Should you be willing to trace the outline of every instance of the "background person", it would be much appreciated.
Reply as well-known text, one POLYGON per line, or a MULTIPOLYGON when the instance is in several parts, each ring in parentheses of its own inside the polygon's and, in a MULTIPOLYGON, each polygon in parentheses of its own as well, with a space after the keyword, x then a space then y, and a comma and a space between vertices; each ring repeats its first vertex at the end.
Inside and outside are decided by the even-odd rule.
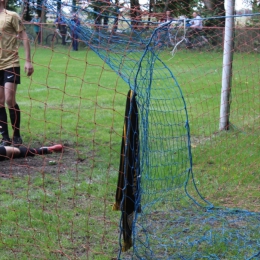
POLYGON ((72 23, 73 21, 72 26, 72 46, 74 51, 78 51, 78 26, 80 26, 80 21, 77 14, 74 14, 73 16, 72 23))
POLYGON ((36 37, 38 40, 38 44, 42 43, 41 42, 41 29, 40 25, 41 21, 41 18, 38 17, 40 16, 36 13, 34 17, 31 21, 32 24, 33 22, 34 26, 34 31, 36 35, 36 37))
POLYGON ((58 15, 54 23, 55 23, 57 30, 58 28, 62 36, 62 45, 66 45, 65 37, 66 37, 67 30, 67 26, 65 21, 62 17, 61 14, 58 14, 58 15))
POLYGON ((193 12, 193 18, 190 22, 191 26, 190 24, 187 34, 187 40, 188 38, 187 44, 187 48, 192 48, 192 44, 191 41, 192 37, 195 37, 201 33, 203 27, 202 20, 201 16, 196 12, 193 12))
POLYGON ((33 156, 37 155, 50 154, 54 152, 61 152, 63 148, 63 146, 59 144, 58 144, 56 145, 55 145, 47 147, 42 147, 37 149, 33 148, 21 147, 1 146, 0 149, 0 161, 7 160, 5 159, 20 158, 24 158, 28 156, 33 156))
POLYGON ((20 84, 20 65, 18 49, 18 41, 23 39, 23 43, 25 52, 25 62, 24 69, 27 76, 31 76, 34 71, 31 59, 29 41, 23 24, 18 14, 14 12, 5 9, 6 5, 5 0, 0 0, 0 30, 1 34, 0 41, 0 109, 0 134, 2 135, 2 139, 0 142, 0 146, 9 146, 11 145, 18 146, 22 144, 22 139, 20 135, 20 123, 21 115, 20 109, 16 101, 16 95, 17 85, 20 84), (8 123, 5 105, 7 105, 13 130, 12 141, 10 138, 8 130, 8 123))

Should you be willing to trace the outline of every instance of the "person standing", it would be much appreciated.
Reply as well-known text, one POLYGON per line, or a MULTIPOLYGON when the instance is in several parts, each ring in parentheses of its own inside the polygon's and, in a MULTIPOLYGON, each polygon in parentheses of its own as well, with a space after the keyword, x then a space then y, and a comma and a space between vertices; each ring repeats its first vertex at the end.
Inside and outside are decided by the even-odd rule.
POLYGON ((34 17, 31 21, 32 24, 33 22, 34 26, 34 31, 36 35, 36 37, 38 40, 38 44, 42 43, 41 42, 41 29, 40 25, 41 21, 41 18, 38 17, 40 16, 36 13, 34 17))
POLYGON ((187 48, 192 48, 191 40, 193 36, 199 35, 202 30, 203 27, 202 20, 201 16, 196 12, 193 12, 193 18, 190 22, 191 26, 190 24, 187 34, 187 40, 188 38, 187 44, 187 48))
POLYGON ((21 114, 19 106, 16 101, 16 97, 17 85, 20 84, 20 65, 18 49, 19 45, 19 40, 23 41, 25 53, 25 59, 24 70, 27 76, 31 76, 33 74, 34 70, 31 60, 29 41, 23 24, 18 14, 12 11, 6 9, 6 0, 0 0, 0 72, 0 134, 2 135, 2 139, 0 142, 0 146, 20 146, 22 143, 22 139, 20 133, 20 126, 21 114), (7 105, 13 130, 12 140, 9 136, 7 114, 5 104, 7 105))
POLYGON ((191 24, 190 28, 191 28, 196 31, 201 31, 203 27, 202 20, 201 16, 196 12, 193 12, 193 19, 191 20, 191 24))
POLYGON ((58 14, 58 15, 54 23, 55 23, 57 30, 58 28, 62 36, 62 45, 66 45, 66 41, 65 41, 67 30, 67 26, 65 21, 62 17, 61 14, 58 14))
POLYGON ((72 43, 73 51, 78 51, 78 26, 80 26, 80 21, 77 14, 75 14, 73 15, 72 24, 72 43))

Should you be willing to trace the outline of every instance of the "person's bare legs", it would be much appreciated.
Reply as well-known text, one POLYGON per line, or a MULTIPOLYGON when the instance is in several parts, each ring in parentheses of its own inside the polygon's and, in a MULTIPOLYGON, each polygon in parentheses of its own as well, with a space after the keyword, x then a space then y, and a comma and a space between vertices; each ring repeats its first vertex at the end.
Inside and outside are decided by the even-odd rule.
POLYGON ((15 106, 16 102, 16 96, 17 84, 9 82, 6 82, 5 85, 4 92, 5 98, 5 102, 7 105, 9 109, 15 106))
POLYGON ((5 148, 6 152, 6 157, 10 158, 14 157, 18 157, 20 153, 20 152, 19 148, 14 147, 10 146, 6 146, 5 148))

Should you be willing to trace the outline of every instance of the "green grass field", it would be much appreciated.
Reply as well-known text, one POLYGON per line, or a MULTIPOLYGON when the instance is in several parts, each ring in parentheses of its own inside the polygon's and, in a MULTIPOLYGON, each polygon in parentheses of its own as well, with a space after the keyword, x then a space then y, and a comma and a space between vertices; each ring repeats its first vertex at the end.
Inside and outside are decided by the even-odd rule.
MULTIPOLYGON (((1 178, 0 195, 1 206, 0 213, 0 260, 21 259, 117 259, 120 212, 111 211, 116 189, 122 131, 126 98, 128 87, 96 54, 87 49, 69 53, 66 49, 51 50, 38 47, 32 49, 35 72, 32 78, 22 77, 22 83, 18 90, 17 99, 22 111, 22 132, 24 143, 32 146, 53 143, 61 143, 65 144, 64 157, 53 157, 58 163, 56 168, 45 167, 46 160, 37 160, 40 165, 32 167, 23 163, 23 168, 27 169, 28 174, 19 175, 19 164, 14 171, 15 162, 4 164, 11 176, 1 178)), ((161 53, 161 58, 174 74, 183 92, 187 107, 191 131, 191 141, 195 182, 201 194, 215 205, 256 211, 260 211, 260 172, 259 167, 260 137, 260 118, 259 57, 254 54, 234 54, 231 113, 230 120, 232 124, 228 132, 218 132, 222 63, 222 53, 179 52, 171 59, 168 51, 161 53)), ((191 187, 190 194, 196 196, 195 191, 191 187)), ((22 49, 20 49, 21 58, 25 57, 22 49)))

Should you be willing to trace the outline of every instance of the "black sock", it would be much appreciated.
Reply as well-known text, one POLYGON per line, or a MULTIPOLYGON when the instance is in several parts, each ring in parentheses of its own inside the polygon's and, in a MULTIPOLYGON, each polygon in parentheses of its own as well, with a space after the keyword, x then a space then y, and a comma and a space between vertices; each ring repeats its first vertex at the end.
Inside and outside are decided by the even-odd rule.
POLYGON ((9 112, 11 121, 12 127, 14 131, 13 135, 19 137, 20 135, 20 109, 17 103, 13 108, 9 108, 9 112))
POLYGON ((47 154, 49 153, 47 148, 41 148, 37 149, 22 147, 19 148, 20 154, 16 156, 18 157, 21 157, 34 156, 38 154, 40 155, 47 154))
POLYGON ((6 152, 6 150, 4 146, 0 146, 0 161, 7 159, 6 152))
POLYGON ((5 107, 0 107, 0 132, 4 139, 8 139, 9 137, 8 128, 7 119, 7 115, 5 107))

